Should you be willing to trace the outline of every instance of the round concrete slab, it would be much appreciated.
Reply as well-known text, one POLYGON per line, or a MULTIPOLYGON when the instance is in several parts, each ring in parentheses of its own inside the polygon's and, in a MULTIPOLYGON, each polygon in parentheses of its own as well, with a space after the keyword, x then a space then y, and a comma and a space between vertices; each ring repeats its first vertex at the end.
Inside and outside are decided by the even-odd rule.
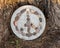
POLYGON ((15 35, 22 39, 27 40, 32 40, 38 38, 44 31, 46 24, 45 16, 44 15, 41 10, 34 6, 30 5, 27 5, 23 6, 17 9, 13 14, 11 20, 11 27, 15 35))

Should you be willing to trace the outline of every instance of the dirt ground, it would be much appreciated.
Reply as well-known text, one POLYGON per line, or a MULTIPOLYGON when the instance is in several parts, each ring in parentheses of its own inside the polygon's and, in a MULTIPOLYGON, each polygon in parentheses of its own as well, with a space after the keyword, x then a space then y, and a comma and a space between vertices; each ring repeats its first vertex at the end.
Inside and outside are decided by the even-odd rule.
MULTIPOLYGON (((2 39, 1 44, 0 44, 0 48, 60 48, 60 27, 59 27, 54 23, 54 18, 50 14, 49 16, 46 16, 46 14, 45 14, 45 17, 46 17, 46 28, 44 32, 40 37, 34 40, 31 41, 25 41, 25 40, 20 39, 12 31, 10 26, 10 20, 13 13, 17 8, 21 6, 20 4, 8 5, 8 6, 6 6, 2 10, 0 10, 0 13, 2 13, 0 14, 0 18, 2 18, 4 20, 2 21, 2 25, 4 23, 4 27, 7 27, 5 29, 7 29, 8 28, 8 30, 6 32, 10 32, 6 34, 5 37, 2 39), (1 17, 1 14, 3 15, 3 17, 1 17), (4 11, 5 10, 5 12, 4 13, 2 11, 4 11), (8 12, 6 10, 8 10, 8 12), (8 13, 7 15, 6 13, 8 13), (7 38, 4 38, 7 37, 7 38), (10 12, 8 13, 8 12, 10 12), (10 14, 9 13, 10 13, 10 14), (5 15, 4 14, 5 14, 5 15), (4 21, 4 22, 3 22, 4 21)), ((22 5, 23 3, 21 3, 22 5)), ((42 11, 44 12, 43 10, 42 11)))

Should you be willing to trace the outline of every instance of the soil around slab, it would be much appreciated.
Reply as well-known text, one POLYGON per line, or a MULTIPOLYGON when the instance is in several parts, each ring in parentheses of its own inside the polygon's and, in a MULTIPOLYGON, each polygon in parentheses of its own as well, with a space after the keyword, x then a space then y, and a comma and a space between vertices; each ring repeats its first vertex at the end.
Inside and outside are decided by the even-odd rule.
MULTIPOLYGON (((5 7, 4 6, 2 10, 0 10, 0 25, 1 27, 0 28, 1 28, 1 30, 0 30, 0 35, 1 37, 0 36, 1 44, 0 44, 0 48, 60 48, 60 27, 55 23, 55 20, 54 20, 55 19, 54 16, 51 13, 52 11, 49 11, 49 13, 48 16, 46 17, 46 22, 48 23, 46 24, 46 29, 45 29, 45 32, 41 36, 35 40, 32 40, 32 41, 25 41, 25 40, 22 40, 16 37, 12 31, 10 26, 10 20, 13 13, 17 8, 20 7, 21 5, 20 3, 12 4, 11 5, 8 4, 7 7, 6 6, 5 7), (4 10, 6 11, 3 13, 4 10), (8 10, 8 12, 6 10, 8 10), (8 12, 10 12, 8 13, 8 12), (2 30, 2 29, 4 29, 2 30), (6 36, 6 35, 8 35, 6 36), (2 36, 1 35, 2 35, 2 36), (7 37, 8 36, 8 37, 7 37)), ((44 6, 40 7, 38 6, 38 8, 42 8, 44 6)), ((41 9, 44 12, 45 9, 41 9)), ((46 12, 44 13, 45 15, 46 16, 46 12)), ((33 3, 32 5, 34 5, 33 3)), ((22 3, 24 5, 25 3, 24 4, 22 3)), ((43 4, 43 2, 42 3, 43 4)), ((27 4, 27 3, 26 3, 27 4)), ((41 5, 41 4, 40 4, 41 5)), ((36 6, 36 5, 35 5, 36 6)), ((51 9, 52 10, 52 9, 51 9)))

